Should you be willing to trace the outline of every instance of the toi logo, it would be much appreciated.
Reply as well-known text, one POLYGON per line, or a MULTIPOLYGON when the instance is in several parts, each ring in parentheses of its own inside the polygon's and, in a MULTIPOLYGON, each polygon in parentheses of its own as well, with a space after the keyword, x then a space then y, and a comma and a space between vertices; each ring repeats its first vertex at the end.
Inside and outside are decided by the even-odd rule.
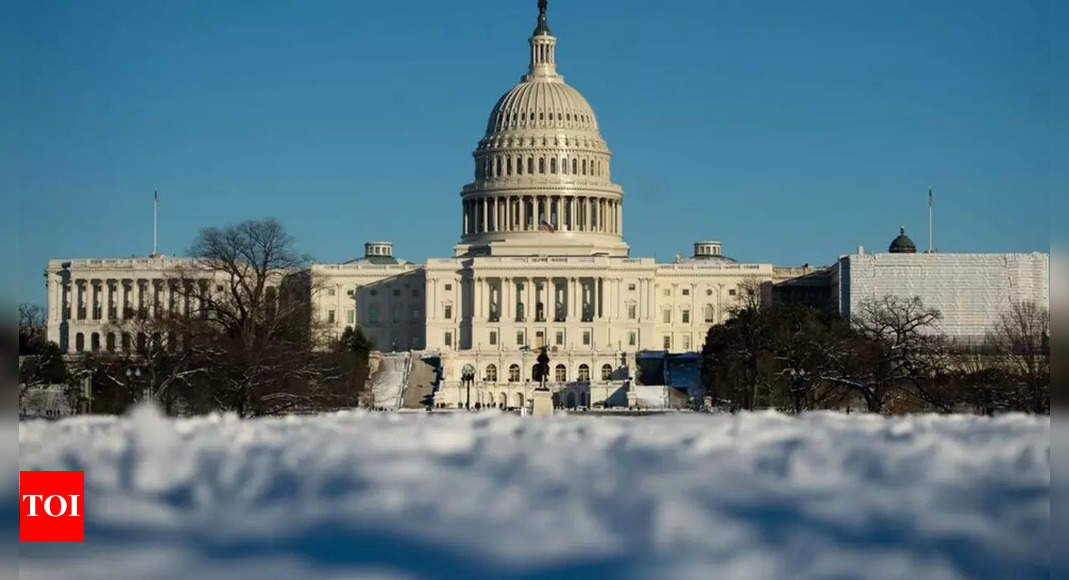
POLYGON ((84 541, 84 474, 80 471, 20 471, 20 541, 84 541))

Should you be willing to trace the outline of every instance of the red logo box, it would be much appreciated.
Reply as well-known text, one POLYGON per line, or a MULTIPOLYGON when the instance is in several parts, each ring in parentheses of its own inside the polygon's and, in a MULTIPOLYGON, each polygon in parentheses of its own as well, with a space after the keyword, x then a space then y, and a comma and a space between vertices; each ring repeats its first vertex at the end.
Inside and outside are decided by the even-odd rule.
POLYGON ((80 471, 20 471, 20 541, 84 541, 84 473, 80 471))

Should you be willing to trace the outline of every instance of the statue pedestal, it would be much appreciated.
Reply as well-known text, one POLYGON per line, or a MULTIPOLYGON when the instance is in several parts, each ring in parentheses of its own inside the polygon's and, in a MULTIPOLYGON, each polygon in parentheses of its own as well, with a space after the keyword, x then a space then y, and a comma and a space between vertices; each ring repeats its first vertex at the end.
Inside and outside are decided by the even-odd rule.
POLYGON ((547 390, 537 390, 537 389, 532 392, 533 404, 533 410, 532 414, 535 416, 549 416, 553 415, 553 404, 551 391, 547 390))

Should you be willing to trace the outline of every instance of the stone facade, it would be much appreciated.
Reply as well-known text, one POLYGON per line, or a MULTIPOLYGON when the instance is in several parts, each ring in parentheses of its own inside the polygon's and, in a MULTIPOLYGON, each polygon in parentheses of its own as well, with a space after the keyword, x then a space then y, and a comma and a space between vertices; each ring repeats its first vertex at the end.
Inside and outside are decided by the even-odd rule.
POLYGON ((830 279, 831 291, 839 312, 847 317, 856 313, 864 300, 890 295, 921 298, 926 306, 938 308, 944 317, 937 326, 940 331, 955 339, 969 342, 981 340, 998 319, 1015 301, 1032 301, 1049 308, 1049 255, 1042 253, 859 253, 841 256, 830 279))
POLYGON ((119 327, 138 318, 152 319, 174 312, 189 312, 196 307, 186 299, 192 292, 184 292, 175 284, 196 283, 209 288, 213 283, 212 274, 194 271, 192 259, 178 257, 151 256, 114 259, 49 260, 46 270, 46 285, 48 294, 47 325, 47 340, 57 343, 64 352, 119 350, 137 337, 124 336, 119 327), (175 280, 177 271, 188 274, 186 280, 175 280))

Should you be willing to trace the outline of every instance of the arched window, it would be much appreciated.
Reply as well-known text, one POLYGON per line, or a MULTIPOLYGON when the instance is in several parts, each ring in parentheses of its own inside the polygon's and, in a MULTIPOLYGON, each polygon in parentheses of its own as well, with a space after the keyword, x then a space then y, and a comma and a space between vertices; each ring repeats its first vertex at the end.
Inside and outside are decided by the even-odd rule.
POLYGON ((566 158, 562 158, 561 169, 561 173, 564 174, 568 174, 568 159, 566 158))
POLYGON ((506 157, 506 175, 512 175, 512 159, 509 155, 509 157, 506 157))
POLYGON ((567 381, 567 373, 566 366, 562 364, 558 364, 555 368, 555 381, 559 383, 563 383, 567 381))
POLYGON ((601 368, 601 380, 606 381, 611 380, 612 376, 612 366, 608 364, 604 364, 601 368))
POLYGON ((550 159, 550 173, 552 174, 556 174, 557 172, 557 159, 554 157, 550 159))
POLYGON ((518 382, 520 379, 520 368, 518 364, 511 364, 509 367, 509 382, 518 382))
POLYGON ((528 166, 527 173, 530 174, 534 174, 534 158, 529 156, 528 161, 528 166))
POLYGON ((715 321, 714 308, 711 304, 706 304, 704 307, 704 321, 707 323, 712 323, 715 321))
POLYGON ((101 346, 100 343, 100 335, 95 332, 91 334, 91 351, 95 352, 99 351, 101 346))
POLYGON ((539 158, 539 173, 541 174, 545 174, 545 159, 546 158, 543 157, 539 158))
POLYGON ((578 159, 573 157, 572 162, 572 174, 578 174, 578 159))
POLYGON ((500 176, 502 171, 502 160, 500 156, 499 156, 495 158, 496 168, 495 174, 496 176, 500 176))
POLYGON ((85 349, 85 341, 83 333, 76 333, 75 338, 75 350, 78 352, 83 352, 85 349))
POLYGON ((517 158, 516 163, 516 171, 517 175, 522 175, 524 172, 524 163, 522 158, 517 158))
POLYGON ((497 382, 497 369, 495 364, 489 364, 486 368, 486 382, 497 382))
POLYGON ((582 175, 587 175, 587 159, 583 158, 581 166, 581 171, 582 175))
POLYGON ((590 382, 590 373, 589 366, 585 364, 581 364, 578 369, 578 382, 590 382))

